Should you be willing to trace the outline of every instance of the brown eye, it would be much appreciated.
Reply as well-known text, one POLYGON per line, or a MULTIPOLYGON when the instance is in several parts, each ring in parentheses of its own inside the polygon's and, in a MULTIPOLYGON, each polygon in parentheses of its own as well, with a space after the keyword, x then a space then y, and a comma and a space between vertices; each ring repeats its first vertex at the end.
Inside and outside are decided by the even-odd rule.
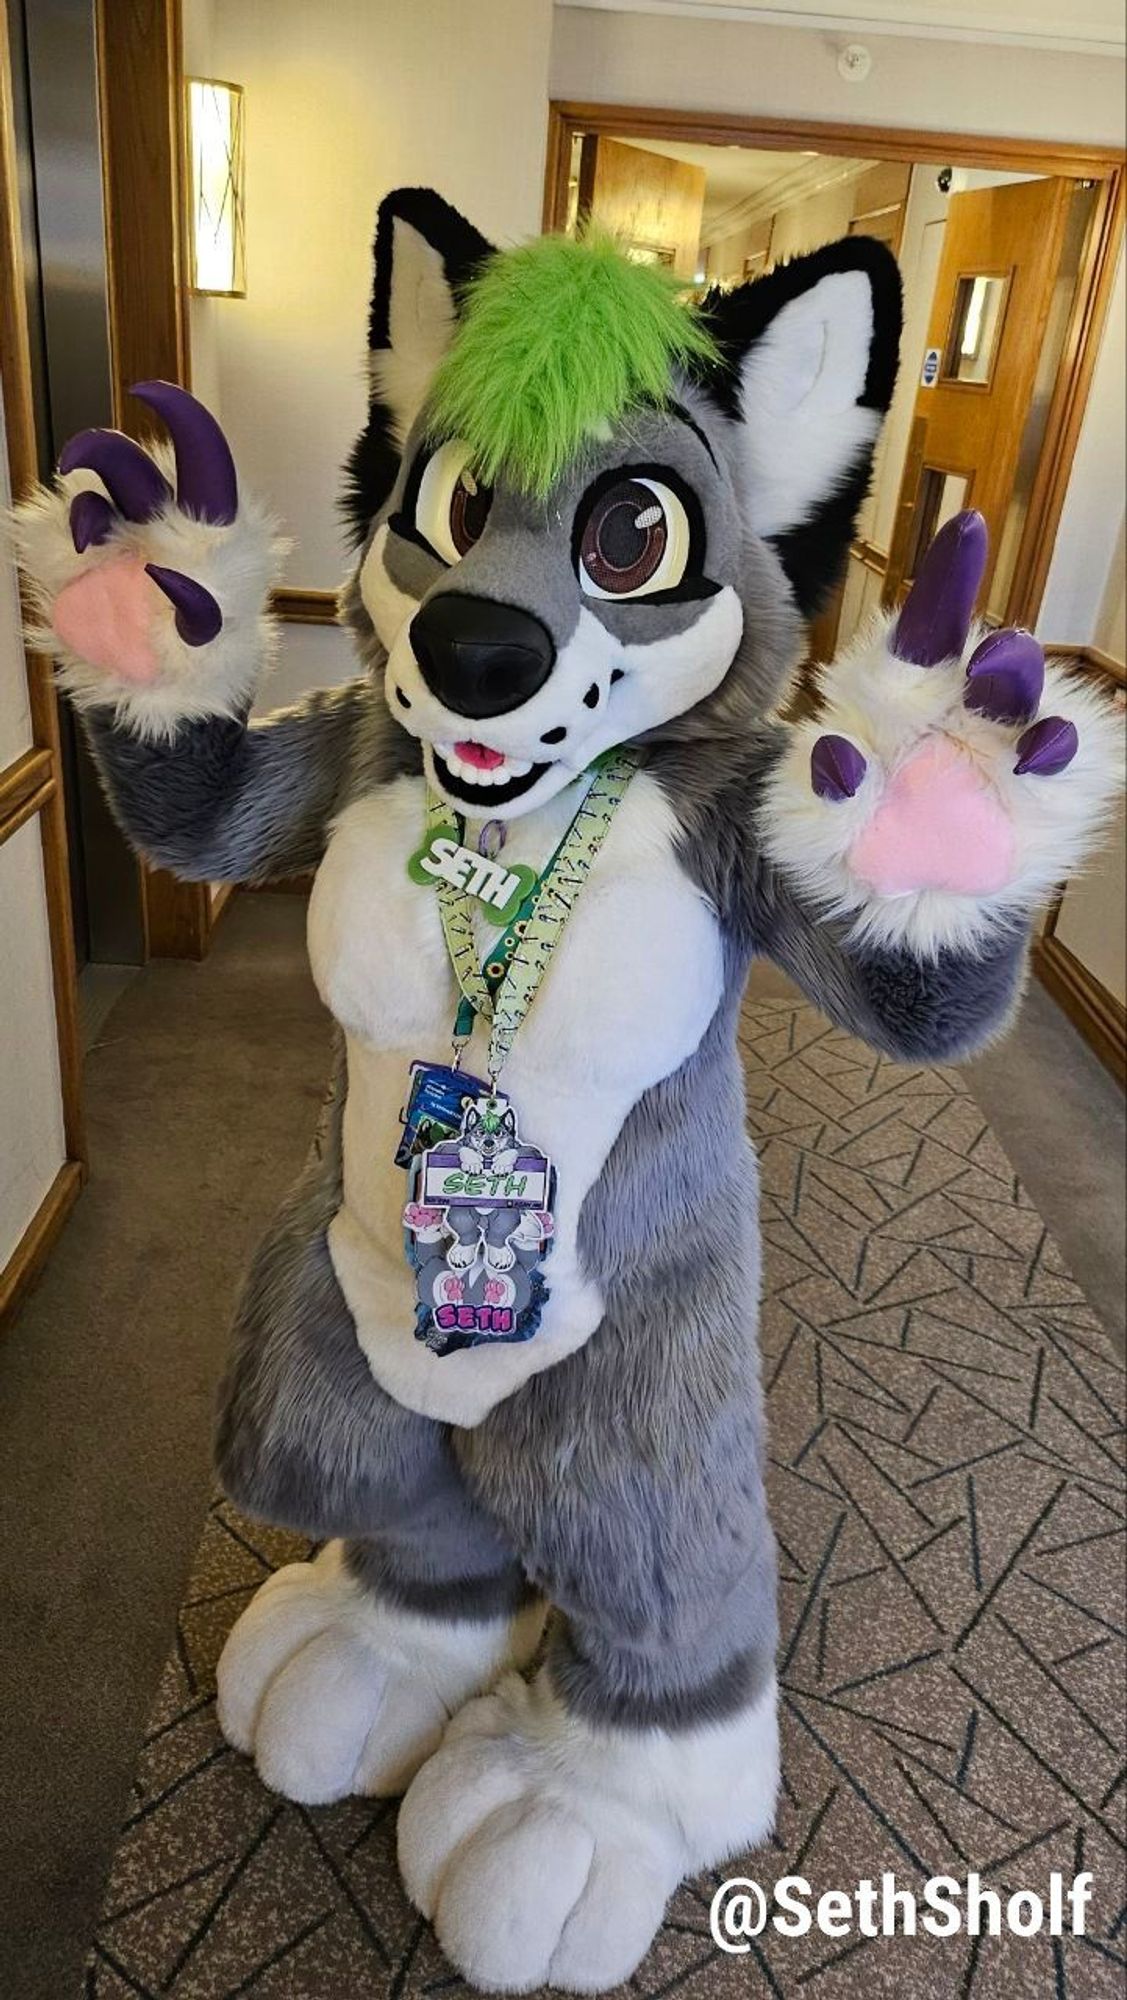
POLYGON ((470 466, 470 450, 465 442, 455 439, 442 444, 426 462, 415 501, 414 525, 437 555, 450 566, 457 563, 479 539, 487 522, 493 491, 476 479, 470 466))
POLYGON ((641 476, 622 478, 602 488, 592 500, 578 545, 579 580, 585 593, 596 598, 625 598, 650 595, 680 584, 689 561, 690 531, 685 507, 677 492, 659 480, 641 476))
POLYGON ((477 541, 483 532, 488 515, 492 496, 491 489, 476 480, 470 469, 464 468, 453 490, 450 501, 449 526, 451 540, 459 556, 464 555, 477 541))

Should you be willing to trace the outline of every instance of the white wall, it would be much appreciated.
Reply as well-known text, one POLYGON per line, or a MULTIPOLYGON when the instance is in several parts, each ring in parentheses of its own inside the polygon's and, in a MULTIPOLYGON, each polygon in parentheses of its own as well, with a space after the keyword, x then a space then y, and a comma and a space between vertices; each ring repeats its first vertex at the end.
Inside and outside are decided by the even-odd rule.
POLYGON ((554 98, 909 127, 1123 144, 1123 63, 1105 56, 893 36, 651 14, 562 7, 556 10, 550 81, 554 98), (866 81, 849 84, 838 75, 837 57, 844 42, 860 38, 874 59, 866 81))
POLYGON ((1127 386, 1124 363, 1127 329, 1124 260, 1121 254, 1112 299, 1073 464, 1038 623, 1037 633, 1045 639, 1074 643, 1097 642, 1102 608, 1110 591, 1114 598, 1116 568, 1123 562, 1118 550, 1127 478, 1127 386))
POLYGON ((334 588, 342 576, 345 546, 336 511, 341 466, 365 419, 364 365, 374 217, 379 200, 396 184, 431 184, 461 207, 488 235, 504 241, 536 231, 542 202, 551 0, 401 0, 338 0, 320 7, 303 0, 238 0, 238 4, 186 0, 185 65, 240 82, 246 91, 247 298, 197 302, 193 315, 193 376, 200 393, 216 396, 243 475, 278 508, 294 541, 287 580, 306 588, 334 588))
POLYGON ((770 257, 773 264, 814 249, 848 233, 856 195, 853 181, 845 181, 821 190, 781 209, 775 217, 770 243, 770 257))
POLYGON ((1121 662, 1127 660, 1127 549, 1125 545, 1125 520, 1121 516, 1116 546, 1113 553, 1109 575, 1096 624, 1095 639, 1097 646, 1121 662))
MULTIPOLYGON (((35 816, 0 846, 0 1226, 0 1271, 4 1268, 50 1188, 65 1158, 65 1151, 49 936, 39 819, 35 816)), ((0 773, 24 754, 32 742, 14 563, 9 549, 0 541, 0 773)), ((8 461, 0 403, 0 513, 11 503, 8 461)))
MULTIPOLYGON (((192 300, 192 385, 225 423, 243 480, 271 502, 293 542, 285 580, 301 588, 336 589, 346 569, 346 541, 337 508, 342 465, 366 418, 365 357, 374 219, 379 200, 395 185, 429 184, 448 197, 494 240, 510 241, 538 230, 543 188, 552 0, 405 0, 334 0, 320 8, 306 0, 183 0, 185 70, 238 81, 246 92, 247 297, 192 300)), ((338 632, 286 625, 278 668, 262 692, 264 707, 289 701, 305 686, 337 682, 354 670, 354 659, 338 632)))

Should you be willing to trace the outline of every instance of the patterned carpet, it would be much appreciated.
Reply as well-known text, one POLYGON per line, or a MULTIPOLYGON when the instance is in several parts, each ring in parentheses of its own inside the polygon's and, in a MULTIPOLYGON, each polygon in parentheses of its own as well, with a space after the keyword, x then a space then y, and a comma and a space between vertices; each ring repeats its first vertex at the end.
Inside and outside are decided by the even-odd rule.
MULTIPOLYGON (((775 1844, 723 1873, 804 1874, 818 1893, 895 1869, 900 1887, 977 1868, 988 1887, 1046 1891, 1050 1870, 1095 1875, 1087 1938, 786 1938, 766 1930, 747 1958, 723 1955, 709 1938, 708 1907, 717 1876, 683 1887, 632 1987, 638 1999, 730 2000, 755 1992, 833 2000, 934 1995, 946 2000, 1121 1996, 1127 1959, 1124 1726, 1123 1379, 1116 1357, 959 1076, 947 1069, 905 1069, 878 1058, 801 1006, 766 1000, 745 1008, 743 1035, 752 1128, 762 1153, 767 1251, 763 1344, 771 1423, 773 1510, 782 1561, 784 1800, 775 1844)), ((86 1978, 88 2000, 168 1994, 177 1999, 416 2000, 460 1985, 397 1885, 393 1805, 358 1802, 310 1812, 273 1799, 216 1732, 213 1665, 231 1622, 271 1566, 302 1553, 300 1543, 242 1520, 220 1501, 212 1509, 150 1726, 86 1978)))

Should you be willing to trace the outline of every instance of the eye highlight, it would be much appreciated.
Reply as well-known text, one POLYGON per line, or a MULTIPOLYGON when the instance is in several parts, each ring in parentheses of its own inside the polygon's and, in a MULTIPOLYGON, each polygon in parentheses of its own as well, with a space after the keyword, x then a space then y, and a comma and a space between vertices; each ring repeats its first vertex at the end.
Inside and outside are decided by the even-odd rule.
POLYGON ((606 474, 585 498, 577 523, 574 557, 582 591, 591 598, 620 600, 650 596, 678 588, 695 559, 702 557, 699 509, 692 495, 653 472, 640 470, 606 474))
POLYGON ((492 500, 492 489, 476 479, 470 467, 470 447, 460 439, 449 440, 432 453, 423 468, 415 499, 413 528, 445 563, 455 565, 479 539, 486 524, 492 500))

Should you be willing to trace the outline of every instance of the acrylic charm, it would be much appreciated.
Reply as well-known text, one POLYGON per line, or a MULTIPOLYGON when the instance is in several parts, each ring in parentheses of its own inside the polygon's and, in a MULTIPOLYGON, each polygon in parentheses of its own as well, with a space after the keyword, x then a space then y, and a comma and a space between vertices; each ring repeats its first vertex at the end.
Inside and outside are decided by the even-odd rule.
POLYGON ((460 842, 452 826, 440 825, 429 830, 424 841, 408 861, 408 875, 419 885, 446 883, 477 899, 499 924, 506 925, 517 915, 522 903, 536 883, 536 872, 520 863, 510 867, 487 854, 478 853, 460 842))
POLYGON ((439 1356, 492 1342, 523 1342, 535 1334, 549 1293, 540 1267, 552 1244, 555 1172, 547 1156, 521 1139, 513 1106, 502 1095, 464 1098, 460 1130, 417 1156, 404 1215, 408 1258, 415 1271, 418 1308, 415 1335, 439 1356))

